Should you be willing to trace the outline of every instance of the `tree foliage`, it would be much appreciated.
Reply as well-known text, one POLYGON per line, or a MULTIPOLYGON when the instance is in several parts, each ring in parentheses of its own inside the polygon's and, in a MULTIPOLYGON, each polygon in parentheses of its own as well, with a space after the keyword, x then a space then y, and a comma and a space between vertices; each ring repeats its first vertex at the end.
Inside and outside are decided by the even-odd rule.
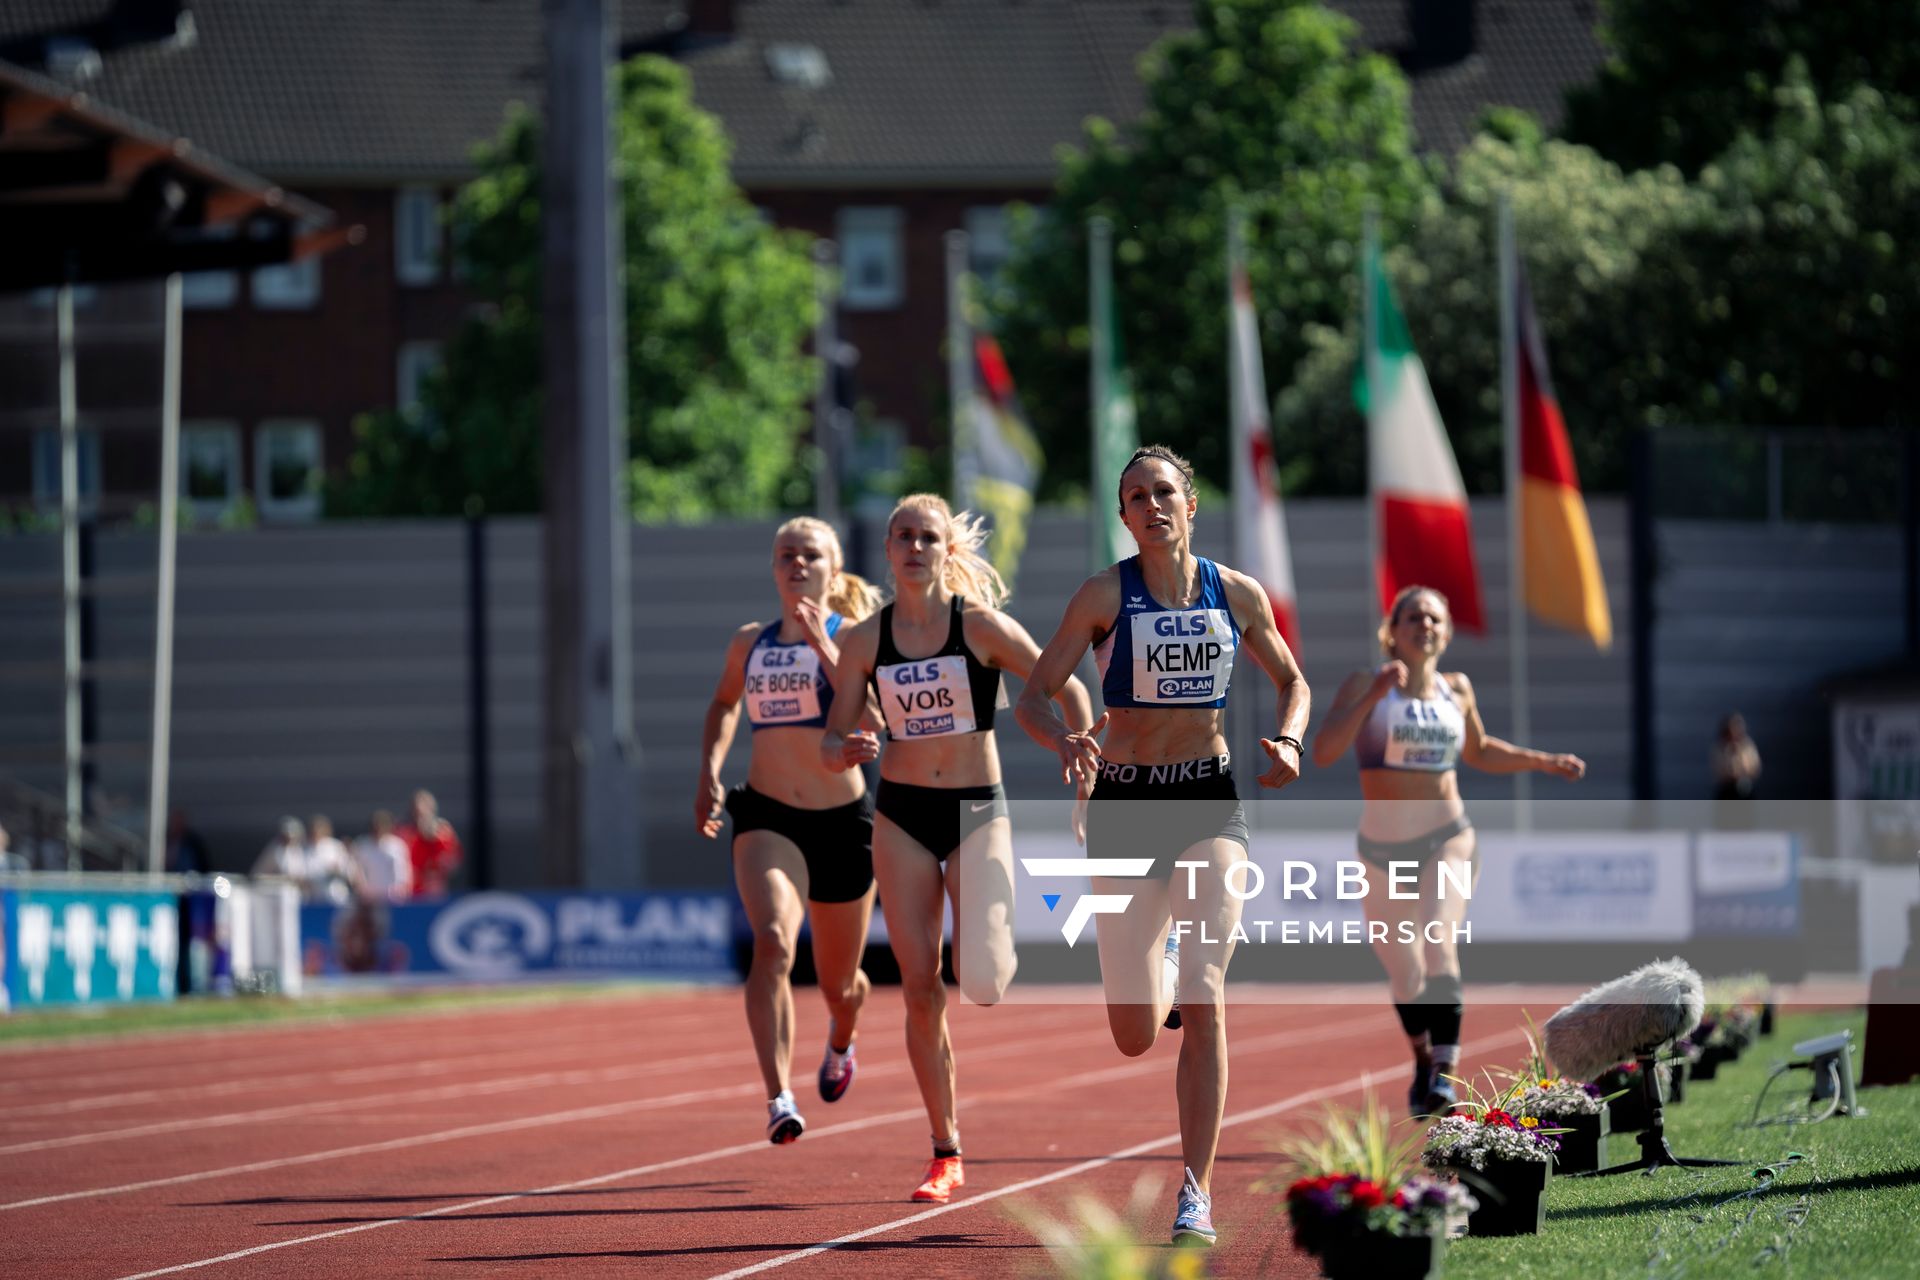
POLYGON ((1920 100, 1920 6, 1898 0, 1607 0, 1601 33, 1611 56, 1593 83, 1568 94, 1567 139, 1589 145, 1629 169, 1673 162, 1691 175, 1722 154, 1741 133, 1769 133, 1781 105, 1774 89, 1787 80, 1789 65, 1797 59, 1816 98, 1842 102, 1860 85, 1920 100))
POLYGON ((1236 203, 1247 211, 1251 283, 1261 306, 1263 355, 1270 378, 1279 381, 1306 352, 1312 326, 1338 325, 1357 305, 1358 240, 1366 202, 1376 200, 1389 235, 1409 225, 1426 198, 1431 176, 1414 151, 1405 79, 1388 59, 1354 50, 1355 25, 1309 0, 1197 0, 1194 30, 1167 38, 1145 60, 1148 110, 1125 134, 1105 121, 1090 121, 1083 147, 1064 152, 1056 192, 1045 214, 1016 221, 1015 253, 990 301, 998 331, 1049 459, 1043 489, 1049 496, 1083 488, 1088 470, 1088 326, 1086 220, 1101 213, 1114 223, 1114 286, 1143 438, 1168 442, 1191 456, 1204 475, 1225 484, 1228 411, 1224 255, 1227 210, 1236 203))
MULTIPOLYGON (((731 182, 728 141, 716 120, 693 106, 686 72, 661 58, 640 58, 623 65, 618 78, 613 170, 620 189, 624 235, 630 488, 633 511, 643 519, 753 513, 805 500, 807 482, 799 440, 815 378, 803 348, 817 313, 814 275, 804 236, 768 227, 731 182)), ((531 512, 541 506, 541 365, 542 247, 539 119, 521 110, 477 157, 479 173, 452 204, 451 222, 469 285, 485 304, 449 346, 443 370, 427 381, 419 411, 370 414, 356 425, 359 445, 331 496, 336 513, 364 515, 531 512)))

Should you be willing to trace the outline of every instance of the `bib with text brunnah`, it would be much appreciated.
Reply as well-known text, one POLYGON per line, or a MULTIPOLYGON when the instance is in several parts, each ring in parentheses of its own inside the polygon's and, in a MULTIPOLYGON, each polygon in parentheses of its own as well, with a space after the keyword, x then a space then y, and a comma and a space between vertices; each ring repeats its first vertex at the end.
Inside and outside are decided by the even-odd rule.
POLYGON ((809 644, 759 646, 750 651, 745 670, 745 698, 750 722, 757 726, 772 726, 818 720, 822 713, 818 684, 821 674, 819 655, 809 644))
POLYGON ((1455 768, 1464 734, 1464 718, 1451 701, 1406 699, 1390 710, 1383 761, 1385 768, 1441 772, 1455 768))
POLYGON ((917 739, 975 732, 976 726, 973 701, 965 654, 952 654, 877 667, 875 680, 889 732, 894 739, 917 739))
POLYGON ((1140 703, 1160 704, 1207 703, 1224 696, 1229 685, 1235 653, 1235 634, 1225 609, 1191 609, 1130 614, 1133 667, 1133 698, 1140 703))

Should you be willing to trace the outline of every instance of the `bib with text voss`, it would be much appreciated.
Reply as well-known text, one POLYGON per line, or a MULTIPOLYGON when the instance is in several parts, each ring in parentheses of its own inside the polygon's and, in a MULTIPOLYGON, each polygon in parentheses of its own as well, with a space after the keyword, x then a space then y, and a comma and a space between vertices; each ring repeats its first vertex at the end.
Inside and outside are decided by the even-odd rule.
POLYGON ((965 654, 949 654, 876 667, 875 682, 890 734, 897 740, 921 739, 975 732, 976 725, 972 692, 965 654))

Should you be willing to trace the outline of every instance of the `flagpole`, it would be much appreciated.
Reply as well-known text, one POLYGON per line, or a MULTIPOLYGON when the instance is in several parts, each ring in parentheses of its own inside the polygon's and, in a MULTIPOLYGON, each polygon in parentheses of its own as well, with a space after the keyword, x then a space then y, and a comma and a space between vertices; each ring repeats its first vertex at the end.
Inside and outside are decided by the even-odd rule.
MULTIPOLYGON (((1503 192, 1498 203, 1498 251, 1500 286, 1501 378, 1508 554, 1507 598, 1509 669, 1514 741, 1524 746, 1532 741, 1528 668, 1523 515, 1521 487, 1521 443, 1517 355, 1518 325, 1516 312, 1518 280, 1516 248, 1511 199, 1503 192)), ((1516 830, 1531 830, 1531 773, 1524 771, 1513 774, 1516 830)))
MULTIPOLYGON (((1229 428, 1231 551, 1234 566, 1246 572, 1252 551, 1244 517, 1254 496, 1249 491, 1242 452, 1246 447, 1246 427, 1239 389, 1245 372, 1235 327, 1235 284, 1244 260, 1244 210, 1236 204, 1228 206, 1226 224, 1226 304, 1229 393, 1229 428)), ((1241 768, 1264 772, 1258 749, 1258 690, 1262 687, 1257 679, 1245 682, 1236 709, 1241 741, 1235 745, 1234 756, 1247 762, 1241 768)))
POLYGON ((1368 660, 1361 665, 1370 668, 1379 660, 1374 619, 1378 609, 1380 553, 1381 549, 1377 495, 1373 487, 1374 474, 1372 416, 1376 412, 1377 380, 1378 321, 1376 268, 1379 254, 1378 208, 1374 201, 1368 200, 1363 214, 1362 281, 1363 326, 1362 358, 1368 393, 1368 421, 1362 424, 1366 439, 1367 479, 1364 493, 1367 527, 1367 558, 1365 570, 1365 597, 1367 604, 1364 619, 1368 660))
POLYGON ((1103 216, 1094 216, 1087 222, 1088 246, 1090 345, 1089 421, 1090 437, 1089 533, 1092 569, 1095 573, 1107 567, 1107 538, 1102 535, 1107 517, 1102 507, 1107 498, 1102 466, 1102 420, 1111 391, 1108 381, 1112 353, 1106 319, 1110 310, 1111 222, 1103 216))
POLYGON ((971 432, 973 394, 971 336, 964 303, 964 278, 968 267, 969 237, 965 230, 954 229, 944 233, 948 301, 948 332, 953 494, 957 508, 973 510, 977 467, 971 432))

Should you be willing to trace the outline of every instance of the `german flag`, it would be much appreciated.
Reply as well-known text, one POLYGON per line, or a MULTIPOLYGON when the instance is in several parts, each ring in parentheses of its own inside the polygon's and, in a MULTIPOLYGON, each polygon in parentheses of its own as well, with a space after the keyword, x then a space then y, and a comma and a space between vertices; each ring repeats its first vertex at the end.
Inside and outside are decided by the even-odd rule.
POLYGON ((1516 264, 1514 305, 1520 456, 1520 500, 1525 600, 1532 613, 1545 622, 1589 636, 1600 649, 1611 647, 1612 625, 1605 584, 1561 409, 1555 394, 1524 270, 1516 264))

